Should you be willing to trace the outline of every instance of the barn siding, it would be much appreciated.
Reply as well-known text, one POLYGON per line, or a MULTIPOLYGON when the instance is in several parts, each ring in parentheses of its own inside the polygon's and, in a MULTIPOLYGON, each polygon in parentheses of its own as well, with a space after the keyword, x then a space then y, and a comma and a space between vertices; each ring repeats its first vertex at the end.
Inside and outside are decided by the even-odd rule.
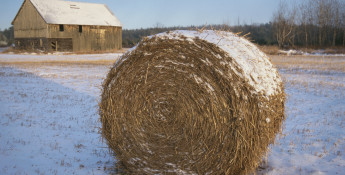
POLYGON ((33 5, 30 1, 26 0, 13 23, 14 29, 14 37, 17 38, 39 38, 46 37, 47 35, 47 27, 48 25, 46 23, 37 11, 33 5))
POLYGON ((74 51, 102 51, 122 49, 122 27, 102 26, 82 26, 82 33, 79 32, 79 25, 64 25, 64 31, 60 31, 59 25, 53 24, 48 24, 48 38, 71 38, 73 41, 73 45, 70 49, 74 51))

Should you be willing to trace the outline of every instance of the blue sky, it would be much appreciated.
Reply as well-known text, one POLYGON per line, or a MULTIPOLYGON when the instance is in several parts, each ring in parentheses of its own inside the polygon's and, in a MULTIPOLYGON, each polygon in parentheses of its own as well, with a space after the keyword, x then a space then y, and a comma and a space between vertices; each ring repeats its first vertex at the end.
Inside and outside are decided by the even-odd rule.
MULTIPOLYGON (((100 3, 107 4, 122 23, 124 29, 146 28, 155 26, 158 24, 168 27, 173 26, 187 26, 194 25, 217 24, 224 24, 237 25, 239 20, 241 24, 264 23, 269 22, 272 18, 272 14, 278 6, 280 0, 71 0, 74 1, 100 3)), ((23 1, 24 0, 1 0, 0 5, 0 30, 11 26, 11 22, 15 16, 23 1)))

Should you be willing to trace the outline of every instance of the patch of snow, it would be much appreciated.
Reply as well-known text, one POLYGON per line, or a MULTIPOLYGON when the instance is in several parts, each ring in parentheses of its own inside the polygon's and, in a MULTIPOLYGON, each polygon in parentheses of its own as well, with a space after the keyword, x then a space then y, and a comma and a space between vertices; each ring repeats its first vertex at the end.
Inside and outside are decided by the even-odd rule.
MULTIPOLYGON (((243 76, 248 83, 254 87, 255 91, 254 93, 261 93, 268 97, 269 96, 281 91, 280 89, 281 79, 277 76, 278 72, 270 62, 268 57, 253 44, 244 38, 236 35, 230 32, 214 31, 209 30, 199 31, 177 30, 178 31, 167 32, 155 35, 163 38, 167 37, 171 39, 183 40, 185 37, 189 42, 194 42, 194 39, 198 38, 214 44, 216 45, 224 51, 231 57, 234 59, 235 64, 243 70, 243 74, 236 72, 241 77, 243 76)), ((223 62, 222 60, 223 64, 227 64, 232 67, 233 63, 223 62)))
POLYGON ((290 55, 288 56, 293 55, 301 55, 306 54, 302 51, 298 50, 286 50, 288 51, 283 50, 279 50, 278 52, 279 54, 290 55))
POLYGON ((266 118, 266 123, 269 123, 270 122, 270 118, 266 118))
POLYGON ((0 53, 1 53, 9 48, 10 47, 0 47, 0 53))
POLYGON ((208 93, 212 94, 214 92, 214 88, 207 82, 202 80, 203 79, 198 76, 194 74, 191 74, 191 78, 192 76, 196 82, 201 85, 205 87, 207 88, 205 89, 209 92, 208 93))
POLYGON ((305 53, 302 55, 309 56, 329 56, 344 57, 345 55, 345 54, 331 54, 320 52, 314 52, 310 53, 305 53))
POLYGON ((325 52, 325 50, 315 50, 309 53, 310 52, 304 52, 300 50, 295 50, 292 49, 288 50, 279 50, 278 53, 279 54, 291 56, 296 55, 313 56, 336 56, 341 57, 345 56, 345 54, 330 54, 325 52))

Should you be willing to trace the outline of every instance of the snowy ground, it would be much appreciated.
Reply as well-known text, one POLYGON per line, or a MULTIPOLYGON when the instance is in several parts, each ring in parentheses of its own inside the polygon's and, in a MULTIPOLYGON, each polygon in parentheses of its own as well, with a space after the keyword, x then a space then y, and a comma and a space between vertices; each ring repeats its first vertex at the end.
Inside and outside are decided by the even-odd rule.
MULTIPOLYGON (((102 142, 99 132, 100 123, 98 119, 98 103, 101 83, 112 63, 105 64, 65 64, 66 60, 60 59, 58 63, 38 63, 42 56, 34 57, 30 55, 0 55, 0 62, 7 64, 0 64, 0 132, 0 174, 108 174, 114 163, 114 159, 109 153, 106 144, 102 142), (25 63, 8 63, 8 57, 24 59, 25 63), (36 63, 27 63, 31 60, 36 63)), ((88 59, 89 55, 77 55, 78 59, 88 59)), ((103 59, 106 55, 94 55, 94 58, 103 59)), ((111 59, 115 60, 120 54, 113 54, 111 59)), ((51 61, 57 56, 48 56, 51 61)))
MULTIPOLYGON (((82 55, 26 55, 0 54, 0 174, 109 174, 113 173, 115 161, 102 141, 99 131, 100 123, 98 119, 98 105, 101 84, 111 64, 121 54, 82 55)), ((271 60, 278 66, 280 73, 284 80, 287 96, 286 111, 287 117, 281 137, 271 149, 271 153, 267 156, 267 163, 258 169, 258 174, 342 174, 345 168, 345 57, 303 56, 298 56, 285 57, 275 56, 271 60)))
POLYGON ((0 47, 0 53, 1 53, 5 50, 9 48, 7 47, 0 47))
POLYGON ((272 148, 271 154, 268 155, 267 164, 261 172, 269 174, 343 174, 345 169, 345 68, 345 57, 333 57, 317 56, 311 57, 305 56, 283 57, 275 56, 271 59, 278 67, 285 84, 285 91, 287 95, 286 110, 286 119, 281 137, 272 148))
POLYGON ((301 50, 280 50, 279 49, 278 54, 289 55, 289 56, 293 55, 297 55, 312 56, 337 56, 344 57, 345 55, 345 54, 331 54, 327 53, 327 51, 322 49, 320 50, 314 50, 310 52, 305 52, 301 50))

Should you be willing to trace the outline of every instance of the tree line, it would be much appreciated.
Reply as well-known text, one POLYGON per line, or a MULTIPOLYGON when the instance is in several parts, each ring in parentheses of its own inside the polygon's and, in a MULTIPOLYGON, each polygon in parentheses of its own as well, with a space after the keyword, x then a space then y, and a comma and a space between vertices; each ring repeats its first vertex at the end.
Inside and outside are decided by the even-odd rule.
POLYGON ((178 27, 155 27, 143 29, 133 29, 131 30, 125 29, 122 31, 123 37, 123 48, 127 48, 135 46, 142 38, 148 36, 163 32, 174 30, 199 30, 203 29, 208 30, 218 30, 231 31, 240 35, 244 36, 244 35, 252 41, 258 44, 263 45, 276 45, 277 43, 275 40, 274 35, 272 35, 272 23, 268 23, 264 24, 255 24, 245 25, 231 26, 223 24, 219 25, 208 25, 200 26, 178 27))
MULTIPOLYGON (((231 31, 240 35, 246 35, 251 41, 260 45, 277 45, 281 48, 295 48, 299 47, 310 48, 319 48, 340 46, 345 47, 345 0, 307 0, 299 1, 299 4, 288 4, 286 0, 281 2, 272 16, 271 22, 263 24, 257 24, 229 26, 224 24, 220 25, 194 26, 184 27, 179 26, 173 27, 164 27, 161 25, 157 25, 151 28, 141 29, 125 29, 122 31, 123 37, 122 39, 124 48, 134 47, 143 37, 167 31, 175 30, 206 29, 210 29, 231 31)), ((13 27, 0 31, 0 40, 5 40, 11 46, 14 41, 14 36, 13 27)))
POLYGON ((225 25, 178 27, 172 27, 166 28, 157 26, 152 28, 145 29, 123 30, 123 47, 131 47, 140 41, 141 38, 147 36, 166 31, 180 29, 193 29, 198 28, 225 30, 229 30, 235 33, 240 33, 247 36, 255 43, 262 45, 277 45, 281 48, 295 48, 299 47, 310 48, 320 48, 340 46, 345 47, 345 1, 341 0, 307 0, 299 1, 299 4, 288 4, 286 0, 284 1, 280 1, 280 3, 273 15, 271 22, 264 24, 255 24, 231 26, 225 25))
POLYGON ((307 47, 318 47, 341 46, 345 46, 345 1, 337 0, 305 0, 301 3, 296 5, 288 5, 285 1, 281 1, 277 10, 273 15, 272 27, 278 46, 282 48, 287 47, 296 47, 300 46, 307 47))
MULTIPOLYGON (((12 26, 8 28, 3 30, 0 30, 0 42, 5 43, 7 44, 5 45, 11 46, 14 42, 14 33, 13 26, 12 26)), ((4 44, 0 45, 3 46, 3 45, 4 44)))

